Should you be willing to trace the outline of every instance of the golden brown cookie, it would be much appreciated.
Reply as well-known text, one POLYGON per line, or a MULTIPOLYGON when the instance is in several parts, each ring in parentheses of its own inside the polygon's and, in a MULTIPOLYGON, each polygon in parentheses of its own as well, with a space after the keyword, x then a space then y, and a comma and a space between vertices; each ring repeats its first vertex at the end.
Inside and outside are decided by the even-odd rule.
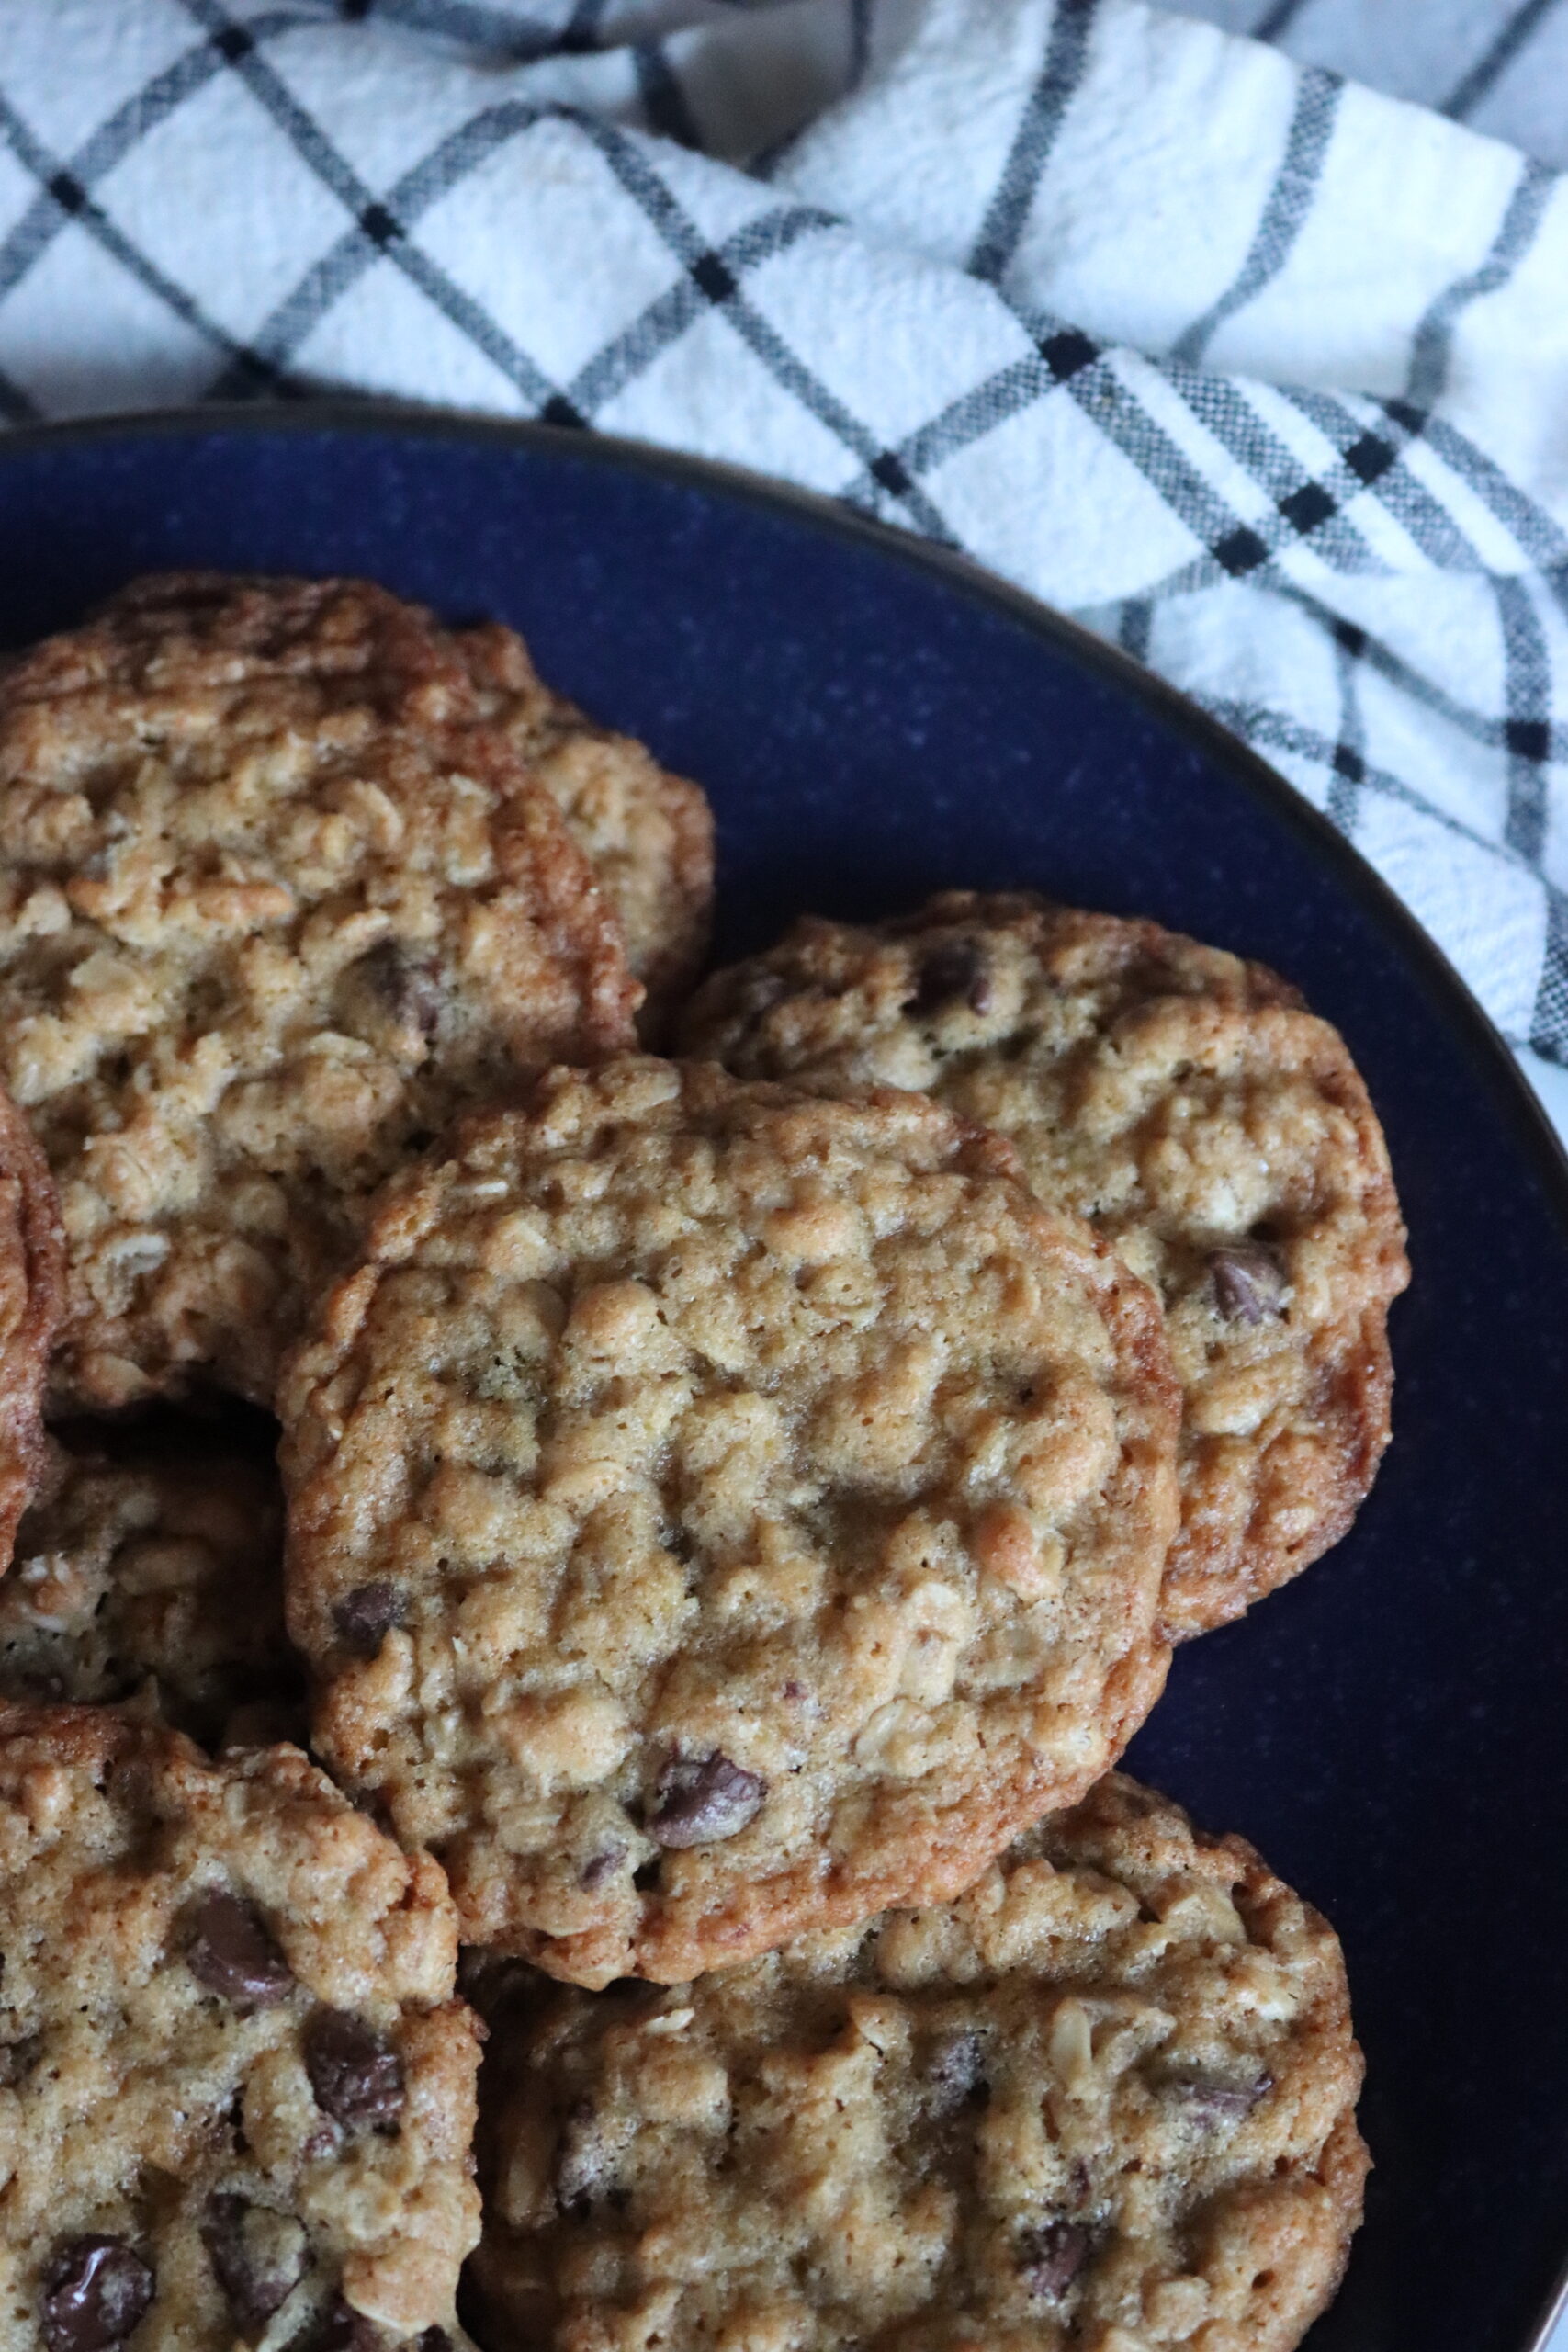
POLYGON ((21 1521, 13 1574, 0 1584, 0 1698, 97 1703, 132 1700, 206 1746, 304 1736, 304 1674, 284 1632, 282 1576, 283 1503, 269 1427, 167 1413, 122 1428, 107 1423, 66 1424, 51 1437, 42 1492, 21 1521))
POLYGON ((1404 1231, 1381 1128, 1341 1038, 1271 971, 1143 922, 1068 910, 1031 896, 947 892, 911 915, 872 927, 802 921, 775 949, 711 977, 682 1023, 683 1050, 714 1057, 741 1075, 847 1087, 915 1087, 1010 1137, 1041 1199, 1087 1218, 1161 1295, 1183 1396, 1181 1529, 1168 1560, 1162 1612, 1173 1638, 1224 1623, 1306 1566, 1348 1530, 1389 1439, 1392 1379, 1386 1310, 1409 1278, 1404 1231))
POLYGON ((314 1746, 346 1785, 384 1804, 400 1838, 446 1863, 468 1940, 496 1943, 586 1984, 634 1972, 672 1981, 887 1902, 955 1893, 1024 1822, 1077 1796, 1120 1752, 1162 1686, 1168 1654, 1150 1631, 1177 1507, 1173 1458, 1178 1402, 1156 1300, 1086 1228, 1035 1204, 1007 1146, 915 1096, 839 1103, 646 1057, 542 1080, 527 1110, 471 1118, 448 1154, 388 1186, 361 1266, 337 1287, 281 1383, 289 1627, 315 1678, 314 1746))
POLYGON ((503 730, 555 799, 574 838, 592 861, 621 920, 631 969, 649 992, 638 1025, 648 1042, 658 1043, 672 1009, 697 976, 708 939, 714 888, 714 824, 707 800, 697 786, 660 767, 641 743, 597 726, 539 680, 522 639, 500 624, 457 633, 456 640, 478 689, 486 715, 503 730))
POLYGON ((946 1907, 896 1911, 660 1994, 630 1986, 595 1996, 514 1969, 510 1983, 491 1978, 491 2041, 480 2086, 485 2235, 469 2278, 490 2339, 566 2352, 648 2352, 654 2345, 790 2347, 790 2351, 1050 2352, 1071 2344, 1140 2352, 1188 2344, 1210 2352, 1289 2352, 1336 2290, 1358 2222, 1367 2158, 1353 2119, 1361 2070, 1335 1935, 1240 1839, 1199 1837, 1176 1805, 1113 1775, 1076 1808, 1025 1835, 946 1907))
POLYGON ((426 615, 365 583, 189 574, 134 582, 82 628, 44 642, 0 677, 0 1069, 30 1117, 58 1182, 69 1250, 69 1305, 55 1368, 57 1405, 109 1408, 209 1378, 268 1403, 280 1350, 350 1247, 361 1202, 400 1157, 465 1107, 558 1056, 591 1058, 626 1043, 636 998, 613 914, 552 802, 480 713, 466 669, 426 615))
POLYGON ((65 1248, 56 1192, 46 1159, 24 1115, 0 1088, 0 1573, 10 1561, 18 1523, 44 1473, 46 1442, 42 1416, 50 1353, 65 1299, 65 1248))
POLYGON ((0 2343, 12 2352, 106 2352, 119 2344, 221 2352, 241 2343, 436 2352, 453 2331, 457 2267, 479 2233, 470 2149, 479 2035, 476 2018, 454 1996, 457 1920, 438 1869, 426 1858, 406 1858, 294 1748, 257 1749, 214 1767, 180 1736, 101 1708, 0 1708, 0 2132, 7 2179, 0 2217, 0 2343))

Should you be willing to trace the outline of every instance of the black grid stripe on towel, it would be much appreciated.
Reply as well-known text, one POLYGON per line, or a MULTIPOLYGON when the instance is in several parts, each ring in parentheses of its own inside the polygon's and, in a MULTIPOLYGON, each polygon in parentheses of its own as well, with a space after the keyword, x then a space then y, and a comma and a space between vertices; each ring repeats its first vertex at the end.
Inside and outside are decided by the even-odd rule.
MULTIPOLYGON (((694 36, 665 33, 637 1, 370 0, 259 6, 238 0, 140 0, 141 40, 118 51, 93 108, 62 107, 41 76, 39 40, 0 52, 0 121, 11 164, 0 194, 0 412, 7 420, 199 399, 290 398, 321 384, 412 394, 714 449, 794 477, 987 561, 1078 610, 1197 695, 1276 763, 1378 864, 1438 933, 1518 1048, 1568 1067, 1568 873, 1557 815, 1568 776, 1568 532, 1542 490, 1505 463, 1449 397, 1456 347, 1481 305, 1500 305, 1562 212, 1558 175, 1522 156, 1502 211, 1411 322, 1400 389, 1377 395, 1224 373, 1205 363, 1233 323, 1283 295, 1325 205, 1348 109, 1336 74, 1303 69, 1272 180, 1249 190, 1235 268, 1150 358, 1040 301, 1029 242, 1113 37, 1128 38, 1128 0, 1038 0, 1036 59, 995 140, 995 175, 952 254, 907 250, 798 182, 799 125, 751 172, 694 151, 716 142, 703 28, 744 37, 764 15, 739 0, 692 0, 694 36), (1051 548, 1019 537, 1031 496, 1077 481, 1113 514, 1117 558, 1145 568, 1132 590, 1063 571, 1051 548), (377 135, 334 89, 333 56, 405 90, 397 139, 377 135), (194 156, 248 153, 254 168, 176 217, 148 199, 160 176, 189 191, 194 156), (126 329, 138 368, 71 340, 94 300, 126 329), (536 299, 558 237, 573 313, 536 299), (563 60, 601 76, 562 95, 563 60), (591 230, 602 266, 581 275, 591 230)), ((844 98, 875 84, 885 17, 878 0, 819 0, 844 98)), ((1540 6, 1495 27, 1506 64, 1548 25, 1540 6)))

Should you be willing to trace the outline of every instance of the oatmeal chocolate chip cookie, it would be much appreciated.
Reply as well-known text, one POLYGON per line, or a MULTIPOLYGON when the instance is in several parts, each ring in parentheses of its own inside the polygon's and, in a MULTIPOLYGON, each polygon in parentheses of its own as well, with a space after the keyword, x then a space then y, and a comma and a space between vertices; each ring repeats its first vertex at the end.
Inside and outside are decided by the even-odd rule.
POLYGON ((457 1919, 436 1865, 404 1856, 295 1749, 277 1747, 211 1765, 180 1735, 99 1708, 1 1708, 0 1712, 0 2136, 7 2186, 0 2215, 0 2347, 17 2351, 109 2352, 118 2344, 221 2352, 239 2343, 372 2352, 401 2343, 433 2352, 453 2333, 457 2273, 479 2230, 470 2153, 479 2027, 453 1996, 457 1919))
POLYGON ((456 635, 487 716, 501 726, 558 803, 572 835, 592 861, 622 922, 630 969, 648 989, 648 1001, 639 1026, 651 1042, 697 974, 708 939, 714 885, 714 825, 707 800, 698 786, 661 769, 640 742, 601 728, 540 682, 521 638, 499 624, 456 635))
POLYGON ((1388 1441, 1392 1374, 1385 1329, 1388 1306, 1408 1280, 1403 1227, 1380 1126, 1340 1037, 1269 970, 1145 922, 1072 910, 1033 897, 949 892, 909 916, 871 927, 802 921, 775 949, 712 977, 683 1023, 684 1050, 716 1057, 744 1077, 916 1088, 1010 1137, 1041 1199, 1088 1218, 1162 1298, 1185 1404, 1180 1449, 1183 1522, 1168 1566, 1162 1611, 1173 1638, 1224 1623, 1314 1560, 1348 1529, 1388 1441))
POLYGON ((282 1623, 282 1493, 266 1429, 204 1421, 170 1413, 124 1429, 103 1423, 65 1425, 51 1440, 42 1492, 21 1523, 13 1574, 0 1584, 0 1698, 106 1702, 141 1697, 153 1713, 207 1745, 303 1735, 303 1675, 282 1623))
POLYGON ((0 1574, 10 1561, 18 1523, 44 1473, 46 1447, 43 1407, 50 1352, 64 1303, 65 1250, 56 1191, 44 1155, 19 1109, 0 1088, 0 1574))
POLYGON ((83 628, 42 643, 0 676, 0 1071, 30 1117, 59 1184, 69 1250, 69 1303, 55 1369, 59 1407, 108 1408, 186 1389, 203 1374, 268 1404, 279 1354, 311 1298, 348 1257, 360 1203, 411 1145, 529 1068, 623 1047, 637 997, 612 911, 554 804, 479 710, 464 665, 425 614, 366 583, 175 574, 135 582, 83 628))
POLYGON ((1039 1208, 1006 1145, 921 1099, 890 1093, 849 1105, 642 1057, 591 1073, 550 1072, 524 1110, 474 1116, 450 1151, 388 1186, 361 1265, 329 1299, 282 1381, 289 1628, 314 1671, 314 1746, 348 1785, 382 1802, 404 1843, 434 1849, 449 1869, 468 1941, 495 1943, 585 1984, 634 1973, 674 1981, 812 1927, 957 1891, 1027 1820, 1077 1797, 1120 1751, 1161 1688, 1168 1655, 1150 1632, 1174 1519, 1176 1396, 1156 1300, 1086 1228, 1039 1208))
POLYGON ((1367 2160, 1353 2118, 1361 2074, 1339 1948, 1331 1929, 1238 1838, 1203 1839, 1174 1804, 1113 1775, 1075 1809, 1026 1835, 945 1908, 895 1911, 664 1993, 625 1987, 595 1997, 515 1969, 496 1999, 480 2095, 486 2233, 469 2279, 495 2339, 571 2352, 649 2352, 656 2345, 739 2345, 835 2352, 873 2344, 911 2352, 1052 2352, 1069 2342, 1132 2352, 1197 2343, 1207 2352, 1287 2352, 1334 2293, 1359 2217, 1367 2160))

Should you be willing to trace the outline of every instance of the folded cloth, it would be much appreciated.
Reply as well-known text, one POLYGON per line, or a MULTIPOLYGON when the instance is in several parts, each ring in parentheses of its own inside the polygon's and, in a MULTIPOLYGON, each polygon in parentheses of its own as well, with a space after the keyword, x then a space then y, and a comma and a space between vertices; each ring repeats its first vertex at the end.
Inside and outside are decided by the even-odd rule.
POLYGON ((1277 41, 1303 63, 1324 65, 1400 97, 1414 99, 1558 165, 1568 164, 1568 10, 1560 0, 1170 0, 1170 5, 1254 38, 1277 41))
POLYGON ((334 386, 613 430, 765 469, 952 545, 1122 641, 1255 745, 1355 841, 1448 950, 1568 1127, 1568 195, 1548 166, 1441 118, 1140 0, 8 0, 0 48, 0 407, 14 420, 334 386))

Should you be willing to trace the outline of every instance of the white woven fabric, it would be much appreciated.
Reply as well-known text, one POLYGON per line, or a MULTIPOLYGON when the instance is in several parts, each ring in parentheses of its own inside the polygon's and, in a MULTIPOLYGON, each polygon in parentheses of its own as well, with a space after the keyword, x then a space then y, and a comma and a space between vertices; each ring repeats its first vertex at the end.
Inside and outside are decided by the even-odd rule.
POLYGON ((1255 38, 1277 41, 1303 64, 1319 64, 1396 96, 1421 103, 1558 166, 1568 164, 1568 6, 1561 0, 1171 0, 1184 11, 1255 38))
MULTIPOLYGON (((1568 1124, 1568 194, 1548 163, 1198 20, 1115 0, 6 0, 0 48, 0 413, 22 419, 344 386, 626 433, 772 471, 953 544, 1114 637, 1221 715, 1336 820, 1429 925, 1568 1124)), ((1359 0, 1359 19, 1447 20, 1456 85, 1488 44, 1554 40, 1549 0, 1359 0)), ((1285 15, 1297 45, 1347 0, 1192 0, 1232 20, 1285 15)))

